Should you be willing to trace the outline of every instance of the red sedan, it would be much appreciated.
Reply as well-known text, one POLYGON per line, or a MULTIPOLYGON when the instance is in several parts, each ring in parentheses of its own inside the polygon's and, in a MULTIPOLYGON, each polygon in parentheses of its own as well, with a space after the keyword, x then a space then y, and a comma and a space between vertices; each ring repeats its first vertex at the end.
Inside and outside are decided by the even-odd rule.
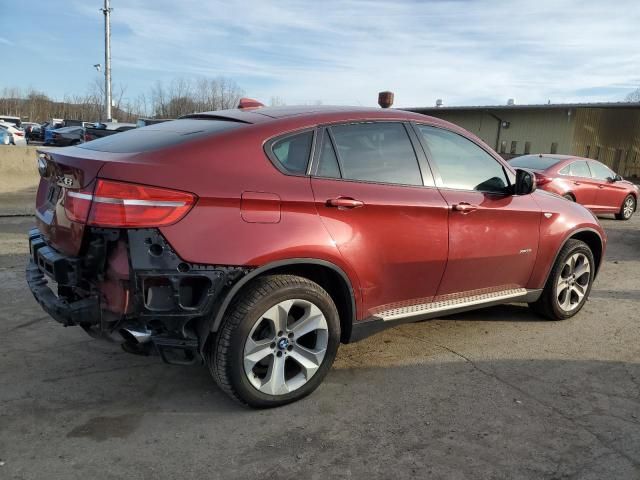
POLYGON ((235 399, 256 407, 276 406, 297 400, 313 391, 329 371, 340 343, 352 342, 395 325, 503 303, 523 302, 548 319, 559 320, 575 316, 585 304, 605 252, 606 235, 593 214, 580 205, 537 189, 532 172, 513 168, 479 139, 459 127, 438 119, 398 110, 325 107, 247 108, 208 112, 129 131, 71 147, 41 152, 39 160, 41 179, 36 202, 37 226, 29 233, 31 255, 26 279, 39 305, 61 324, 80 326, 93 336, 119 337, 128 353, 158 353, 166 363, 205 362, 219 386, 235 399))
POLYGON ((616 218, 622 220, 629 220, 636 210, 640 190, 637 186, 618 175, 601 162, 592 159, 563 155, 552 155, 541 154, 520 156, 509 161, 513 167, 531 169, 535 174, 538 187, 545 190, 555 193, 585 206, 596 213, 607 214, 615 214, 616 218))

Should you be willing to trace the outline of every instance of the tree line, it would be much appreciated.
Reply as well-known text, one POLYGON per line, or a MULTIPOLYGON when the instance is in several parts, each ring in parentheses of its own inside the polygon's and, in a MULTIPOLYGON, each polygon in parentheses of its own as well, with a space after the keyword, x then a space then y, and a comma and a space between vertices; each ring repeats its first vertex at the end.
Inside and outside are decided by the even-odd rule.
MULTIPOLYGON (((175 79, 167 84, 158 81, 151 86, 148 92, 139 94, 132 98, 127 95, 127 87, 117 84, 112 90, 112 117, 121 122, 134 122, 139 118, 175 118, 190 113, 235 108, 244 92, 235 81, 224 77, 217 78, 175 79)), ((101 79, 96 79, 83 94, 66 95, 60 100, 56 100, 45 93, 32 88, 4 87, 0 93, 0 114, 18 116, 24 121, 44 122, 54 118, 58 118, 91 121, 105 120, 104 111, 104 85, 101 79)))

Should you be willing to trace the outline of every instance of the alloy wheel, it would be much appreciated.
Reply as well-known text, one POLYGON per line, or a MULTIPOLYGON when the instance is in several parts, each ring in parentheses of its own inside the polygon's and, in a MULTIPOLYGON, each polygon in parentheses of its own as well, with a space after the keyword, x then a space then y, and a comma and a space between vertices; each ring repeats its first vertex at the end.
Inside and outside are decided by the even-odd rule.
POLYGON ((588 289, 591 278, 591 267, 588 257, 582 253, 575 253, 566 260, 559 275, 556 287, 556 297, 560 308, 566 312, 570 312, 576 309, 581 303, 588 289))
POLYGON ((275 396, 287 394, 300 388, 310 380, 322 365, 327 350, 329 338, 327 321, 320 308, 310 301, 301 299, 284 300, 270 308, 260 316, 252 328, 245 343, 243 355, 244 371, 251 384, 262 393, 275 396))
POLYGON ((623 214, 624 218, 630 218, 633 213, 634 209, 634 200, 630 195, 625 201, 624 205, 623 206, 623 214))

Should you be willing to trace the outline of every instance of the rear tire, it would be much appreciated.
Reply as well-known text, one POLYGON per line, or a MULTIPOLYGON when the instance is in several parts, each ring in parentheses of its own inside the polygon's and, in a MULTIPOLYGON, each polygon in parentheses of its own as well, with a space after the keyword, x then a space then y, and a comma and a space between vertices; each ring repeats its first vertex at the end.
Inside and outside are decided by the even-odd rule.
POLYGON ((220 388, 237 401, 258 408, 275 407, 297 401, 315 390, 329 371, 334 360, 340 343, 340 322, 337 308, 328 293, 317 284, 305 278, 291 275, 268 275, 252 281, 231 304, 216 335, 205 347, 205 359, 212 375, 220 388))
POLYGON ((575 199, 573 195, 569 193, 565 194, 564 193, 563 198, 564 198, 572 202, 575 202, 575 199))
POLYGON ((621 220, 629 220, 633 215, 636 209, 636 198, 632 195, 628 195, 623 202, 620 211, 615 215, 616 219, 621 220))
POLYGON ((569 239, 561 250, 551 271, 540 298, 528 305, 538 314, 551 320, 562 320, 570 318, 579 312, 588 298, 595 276, 595 263, 592 251, 587 244, 579 240, 569 239))

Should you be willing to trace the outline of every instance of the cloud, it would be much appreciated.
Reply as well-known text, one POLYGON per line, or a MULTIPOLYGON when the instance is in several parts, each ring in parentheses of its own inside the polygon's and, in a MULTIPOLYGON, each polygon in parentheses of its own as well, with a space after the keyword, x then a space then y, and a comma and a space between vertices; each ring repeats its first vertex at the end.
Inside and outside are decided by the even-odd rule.
MULTIPOLYGON (((265 100, 278 95, 290 104, 321 100, 326 103, 375 105, 378 90, 394 90, 398 107, 431 105, 440 97, 448 104, 501 103, 512 97, 520 103, 607 100, 618 100, 640 83, 640 50, 635 39, 640 16, 637 0, 610 2, 570 0, 506 1, 431 1, 325 0, 321 2, 243 0, 209 1, 130 0, 126 2, 114 1, 113 24, 114 68, 122 72, 121 78, 160 78, 222 75, 236 79, 249 95, 265 100)), ((95 17, 95 8, 84 12, 95 17)), ((84 1, 77 10, 87 9, 84 1)))

